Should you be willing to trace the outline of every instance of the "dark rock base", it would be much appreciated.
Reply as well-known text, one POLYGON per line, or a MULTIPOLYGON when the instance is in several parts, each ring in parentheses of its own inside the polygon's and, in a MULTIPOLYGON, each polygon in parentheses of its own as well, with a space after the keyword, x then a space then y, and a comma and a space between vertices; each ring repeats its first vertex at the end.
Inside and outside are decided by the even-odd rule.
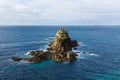
POLYGON ((52 52, 46 51, 44 52, 40 50, 41 51, 38 50, 36 51, 31 51, 29 55, 32 55, 34 57, 30 58, 24 58, 12 57, 11 60, 16 61, 25 60, 23 61, 34 62, 39 62, 45 59, 52 59, 52 60, 57 62, 70 61, 70 62, 75 60, 77 55, 76 53, 72 52, 62 52, 56 53, 58 52, 52 52))

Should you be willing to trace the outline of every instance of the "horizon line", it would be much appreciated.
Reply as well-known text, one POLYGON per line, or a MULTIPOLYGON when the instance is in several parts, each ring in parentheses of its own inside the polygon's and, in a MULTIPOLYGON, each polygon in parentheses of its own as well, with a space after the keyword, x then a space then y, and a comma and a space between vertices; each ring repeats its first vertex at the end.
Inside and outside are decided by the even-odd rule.
POLYGON ((108 27, 113 26, 120 26, 120 25, 115 24, 117 25, 113 24, 109 25, 105 24, 106 25, 102 24, 92 25, 58 25, 60 24, 56 25, 40 25, 42 24, 38 25, 34 24, 33 25, 29 24, 25 25, 20 24, 14 25, 15 24, 12 24, 8 25, 0 25, 0 27, 3 26, 94 26, 95 27, 100 26, 104 26, 108 27))

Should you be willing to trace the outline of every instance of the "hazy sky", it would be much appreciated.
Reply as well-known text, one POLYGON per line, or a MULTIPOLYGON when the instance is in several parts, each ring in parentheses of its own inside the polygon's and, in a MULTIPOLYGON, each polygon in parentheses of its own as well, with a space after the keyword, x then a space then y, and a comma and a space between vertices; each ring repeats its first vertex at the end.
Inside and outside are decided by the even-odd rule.
POLYGON ((0 0, 0 25, 22 25, 36 25, 34 24, 39 25, 100 25, 98 24, 107 25, 120 25, 120 0, 0 0))

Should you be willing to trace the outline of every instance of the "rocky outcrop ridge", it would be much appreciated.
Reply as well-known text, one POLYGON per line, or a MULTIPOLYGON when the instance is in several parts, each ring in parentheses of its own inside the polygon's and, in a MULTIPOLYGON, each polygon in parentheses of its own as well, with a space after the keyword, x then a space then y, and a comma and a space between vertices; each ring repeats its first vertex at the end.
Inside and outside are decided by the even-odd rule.
POLYGON ((11 58, 12 60, 17 61, 23 60, 26 61, 33 62, 37 62, 41 61, 45 59, 51 59, 57 62, 70 61, 74 61, 76 58, 77 54, 74 52, 72 52, 72 49, 75 48, 75 50, 78 44, 76 40, 71 40, 71 38, 69 36, 68 32, 66 31, 62 28, 60 28, 56 34, 55 37, 48 45, 49 46, 46 51, 39 50, 33 51, 31 51, 29 55, 31 55, 34 57, 30 58, 21 58, 15 57, 11 58))

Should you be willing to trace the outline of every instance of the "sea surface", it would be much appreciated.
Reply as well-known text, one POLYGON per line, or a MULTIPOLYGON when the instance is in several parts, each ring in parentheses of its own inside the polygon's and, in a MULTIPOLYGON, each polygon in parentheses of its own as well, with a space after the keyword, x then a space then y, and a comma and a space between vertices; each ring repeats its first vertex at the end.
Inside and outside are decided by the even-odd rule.
POLYGON ((85 51, 87 53, 85 54, 79 54, 79 55, 75 61, 71 63, 67 62, 61 63, 57 63, 51 60, 45 60, 41 62, 37 63, 31 63, 23 61, 17 62, 10 60, 11 57, 32 57, 27 55, 27 53, 31 50, 36 50, 41 49, 45 50, 45 49, 50 40, 51 41, 55 35, 55 34, 59 28, 59 26, 6 26, 1 26, 0 29, 0 80, 120 80, 120 27, 114 28, 114 26, 109 27, 105 26, 84 26, 64 26, 65 29, 68 30, 70 36, 73 40, 77 40, 79 44, 77 52, 78 51, 82 52, 81 53, 85 51))

